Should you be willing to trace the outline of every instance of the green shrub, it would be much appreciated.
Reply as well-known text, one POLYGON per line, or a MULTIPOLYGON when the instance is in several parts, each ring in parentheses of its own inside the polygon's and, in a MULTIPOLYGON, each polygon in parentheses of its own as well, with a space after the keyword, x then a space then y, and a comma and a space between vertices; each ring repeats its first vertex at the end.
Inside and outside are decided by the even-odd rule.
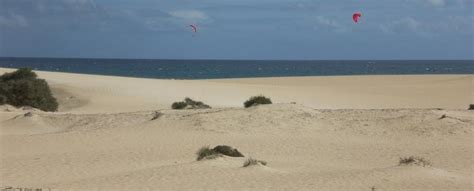
POLYGON ((200 101, 196 101, 189 98, 185 98, 183 102, 174 102, 171 107, 173 108, 171 109, 207 109, 212 108, 208 105, 207 105, 200 101))
POLYGON ((209 146, 205 146, 201 148, 200 148, 196 154, 197 154, 197 159, 195 160, 199 161, 205 159, 214 159, 218 157, 223 156, 221 154, 217 152, 213 149, 212 150, 209 146))
POLYGON ((188 105, 184 102, 174 102, 171 107, 173 109, 183 109, 188 105))
POLYGON ((244 156, 240 151, 239 153, 238 149, 232 147, 227 145, 219 145, 213 148, 214 151, 223 155, 229 156, 232 157, 244 157, 244 156))
POLYGON ((260 164, 266 166, 267 164, 267 162, 265 161, 254 159, 252 158, 250 158, 244 162, 243 167, 247 167, 256 165, 260 164))
POLYGON ((259 96, 254 96, 248 99, 248 100, 244 102, 244 107, 246 108, 262 104, 272 104, 272 103, 271 99, 261 95, 259 96))
POLYGON ((2 95, 0 95, 0 105, 6 104, 7 103, 7 99, 6 96, 2 95))
POLYGON ((37 77, 36 73, 35 73, 30 69, 32 68, 20 68, 15 71, 10 73, 6 73, 1 76, 0 77, 0 81, 6 82, 7 81, 13 80, 28 79, 36 79, 37 77))
POLYGON ((204 103, 200 101, 196 101, 189 98, 185 98, 185 100, 184 100, 187 105, 194 109, 205 109, 212 108, 209 105, 205 104, 204 103))
POLYGON ((3 89, 6 88, 2 86, 4 86, 4 84, 0 82, 0 105, 7 104, 7 96, 6 98, 7 93, 6 90, 3 89))
POLYGON ((37 108, 44 111, 56 111, 58 107, 57 100, 53 97, 50 89, 46 81, 42 79, 37 79, 37 75, 29 69, 23 68, 11 73, 6 73, 0 76, 0 104, 10 104, 17 107, 22 106, 29 106, 37 108))
POLYGON ((411 156, 410 157, 400 158, 399 163, 399 165, 412 165, 427 166, 431 166, 431 162, 421 157, 411 156))

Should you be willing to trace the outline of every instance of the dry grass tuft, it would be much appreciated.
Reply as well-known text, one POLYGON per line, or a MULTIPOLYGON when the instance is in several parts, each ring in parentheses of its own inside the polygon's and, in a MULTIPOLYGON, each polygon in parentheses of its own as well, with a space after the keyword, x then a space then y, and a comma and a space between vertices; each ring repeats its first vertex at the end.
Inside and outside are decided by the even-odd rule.
POLYGON ((431 162, 421 157, 411 156, 410 157, 400 158, 399 165, 416 165, 425 167, 426 166, 431 166, 431 162))
POLYGON ((195 160, 199 161, 205 159, 214 159, 223 155, 219 153, 212 149, 208 146, 203 146, 198 150, 196 154, 197 154, 197 159, 195 160))
POLYGON ((255 159, 251 158, 248 159, 244 162, 243 167, 247 167, 251 166, 260 165, 258 164, 265 166, 267 165, 267 162, 265 161, 255 159))

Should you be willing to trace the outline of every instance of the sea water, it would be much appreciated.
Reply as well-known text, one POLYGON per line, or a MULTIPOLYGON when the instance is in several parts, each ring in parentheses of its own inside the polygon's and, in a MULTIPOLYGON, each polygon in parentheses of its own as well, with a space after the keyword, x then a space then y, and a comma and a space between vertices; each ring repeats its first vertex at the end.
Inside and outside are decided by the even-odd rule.
POLYGON ((148 78, 173 79, 205 79, 228 78, 267 77, 300 76, 322 76, 345 75, 391 75, 414 74, 474 74, 474 60, 175 60, 153 59, 98 59, 76 58, 4 58, 0 58, 0 67, 11 68, 18 68, 27 67, 41 71, 51 71, 75 73, 148 78))

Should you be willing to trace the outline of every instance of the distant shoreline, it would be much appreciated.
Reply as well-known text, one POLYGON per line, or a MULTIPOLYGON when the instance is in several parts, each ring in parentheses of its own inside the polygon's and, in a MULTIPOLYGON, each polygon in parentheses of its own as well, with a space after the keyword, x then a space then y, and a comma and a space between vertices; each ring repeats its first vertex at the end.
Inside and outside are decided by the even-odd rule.
POLYGON ((287 60, 160 60, 138 59, 99 59, 45 58, 0 58, 0 67, 7 68, 15 68, 28 67, 38 71, 44 71, 115 76, 160 79, 221 79, 244 78, 279 77, 335 76, 385 75, 415 75, 438 74, 474 74, 474 61, 470 60, 373 60, 298 60, 291 61, 287 60))
POLYGON ((170 61, 177 60, 185 60, 192 61, 196 60, 203 61, 474 61, 474 59, 193 59, 185 58, 181 59, 173 58, 108 58, 78 57, 27 57, 5 56, 0 56, 0 60, 3 59, 61 59, 71 59, 94 60, 166 60, 170 61))
MULTIPOLYGON (((438 76, 467 75, 474 75, 470 73, 457 73, 435 74, 359 74, 337 75, 311 75, 289 76, 260 76, 252 77, 254 76, 246 77, 233 77, 211 78, 195 78, 191 79, 185 78, 158 78, 142 76, 136 76, 114 75, 91 73, 68 72, 48 70, 39 70, 33 68, 34 71, 39 72, 45 72, 62 73, 69 74, 90 75, 94 76, 115 77, 131 78, 144 79, 169 80, 187 80, 185 81, 192 80, 223 80, 246 79, 261 79, 284 78, 296 78, 319 77, 361 77, 368 76, 368 77, 372 76, 376 77, 377 76, 438 76)), ((0 67, 0 69, 4 69, 13 71, 22 67, 14 68, 4 67, 0 67)))

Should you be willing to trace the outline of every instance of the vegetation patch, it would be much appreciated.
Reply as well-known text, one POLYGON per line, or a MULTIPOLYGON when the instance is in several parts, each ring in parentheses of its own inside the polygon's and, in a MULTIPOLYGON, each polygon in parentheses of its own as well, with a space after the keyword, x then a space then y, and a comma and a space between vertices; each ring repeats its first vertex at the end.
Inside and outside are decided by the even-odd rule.
POLYGON ((209 105, 205 104, 204 103, 200 101, 196 101, 191 99, 187 97, 187 98, 184 99, 184 101, 178 102, 174 102, 171 106, 172 109, 207 109, 211 108, 209 105))
POLYGON ((410 157, 400 158, 399 163, 399 165, 416 165, 425 167, 426 166, 431 166, 431 162, 421 157, 411 156, 410 157))
POLYGON ((159 118, 163 115, 161 112, 155 111, 153 114, 153 118, 152 116, 151 120, 155 120, 159 118))
POLYGON ((474 104, 470 104, 468 108, 468 110, 474 110, 474 104))
POLYGON ((250 97, 247 101, 244 102, 244 107, 247 108, 254 106, 260 105, 263 104, 272 104, 272 103, 271 99, 266 97, 262 95, 258 96, 254 96, 250 97))
POLYGON ((230 146, 224 145, 220 145, 213 148, 214 151, 223 155, 229 156, 232 157, 244 157, 244 155, 237 150, 237 149, 230 146))
POLYGON ((27 68, 22 68, 10 73, 6 73, 0 76, 0 105, 7 104, 13 105, 14 107, 29 106, 45 111, 57 111, 58 107, 58 102, 53 96, 50 89, 48 83, 43 79, 38 79, 36 74, 31 69, 27 68))
POLYGON ((220 145, 211 149, 209 146, 205 146, 199 149, 197 153, 197 160, 199 161, 205 159, 214 159, 218 157, 224 156, 237 157, 243 157, 245 156, 236 149, 230 146, 224 145, 220 145))
POLYGON ((243 167, 247 167, 251 166, 260 165, 266 166, 267 164, 267 162, 265 161, 255 159, 251 158, 248 159, 244 162, 243 167))
POLYGON ((222 155, 209 147, 210 146, 203 146, 205 147, 201 147, 196 154, 197 154, 197 159, 195 160, 199 161, 205 159, 214 159, 218 157, 221 157, 222 155))
POLYGON ((439 120, 443 119, 447 117, 444 113, 442 116, 437 119, 441 119, 439 120))

